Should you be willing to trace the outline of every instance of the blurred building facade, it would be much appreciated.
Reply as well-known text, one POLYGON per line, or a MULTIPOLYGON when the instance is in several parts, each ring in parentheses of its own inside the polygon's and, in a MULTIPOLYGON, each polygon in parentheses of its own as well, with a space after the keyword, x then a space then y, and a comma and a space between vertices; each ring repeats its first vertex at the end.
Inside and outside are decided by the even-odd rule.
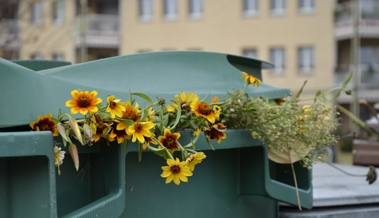
MULTIPOLYGON (((129 0, 0 0, 0 56, 9 59, 40 59, 69 61, 75 63, 100 59, 119 55, 170 50, 196 50, 221 52, 252 57, 272 62, 276 69, 264 71, 263 76, 264 81, 273 85, 291 88, 295 92, 301 87, 304 81, 308 80, 304 93, 313 93, 318 89, 327 90, 338 85, 346 78, 350 64, 350 42, 352 38, 351 8, 348 1, 299 0, 129 0)), ((362 64, 360 89, 374 93, 379 91, 377 79, 379 75, 379 23, 378 0, 361 0, 361 60, 362 64)), ((343 101, 348 102, 350 98, 346 97, 343 101)), ((369 100, 375 101, 375 97, 369 100)))
MULTIPOLYGON (((357 48, 358 62, 358 70, 357 93, 358 99, 363 99, 367 101, 372 105, 379 101, 379 0, 359 0, 358 10, 358 24, 359 48, 357 48)), ((354 13, 356 6, 353 1, 339 0, 336 5, 335 12, 335 29, 334 33, 336 44, 336 66, 334 82, 336 86, 341 85, 348 76, 352 70, 352 52, 354 51, 352 43, 354 39, 354 13)), ((367 107, 360 106, 360 117, 365 120, 370 118, 372 116, 367 107)), ((352 97, 344 95, 338 99, 338 102, 346 107, 349 107, 352 97)), ((353 89, 353 83, 350 83, 347 87, 353 89)))

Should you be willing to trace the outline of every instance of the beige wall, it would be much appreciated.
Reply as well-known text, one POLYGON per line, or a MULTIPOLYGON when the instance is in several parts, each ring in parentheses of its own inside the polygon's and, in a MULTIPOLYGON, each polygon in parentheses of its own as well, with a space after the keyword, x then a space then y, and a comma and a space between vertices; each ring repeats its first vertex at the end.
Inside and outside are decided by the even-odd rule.
POLYGON ((63 54, 65 61, 75 62, 75 51, 73 30, 75 26, 74 11, 74 1, 70 0, 65 0, 65 18, 62 24, 54 24, 52 20, 52 0, 43 0, 43 22, 40 24, 31 24, 31 14, 30 12, 31 8, 30 1, 24 0, 20 2, 21 37, 20 55, 19 58, 24 60, 26 59, 30 59, 33 54, 37 53, 43 56, 44 60, 51 60, 54 53, 58 53, 63 54))
POLYGON ((270 14, 269 1, 259 1, 259 14, 254 17, 244 17, 242 11, 242 0, 204 0, 204 13, 202 19, 194 20, 188 17, 187 1, 179 0, 179 6, 178 19, 169 22, 163 18, 163 0, 154 0, 154 11, 152 21, 140 21, 138 17, 138 0, 133 0, 120 1, 120 10, 123 32, 120 54, 132 54, 141 50, 158 51, 169 49, 183 50, 196 49, 237 54, 242 54, 242 48, 256 48, 258 52, 258 58, 269 61, 269 49, 273 46, 283 46, 286 50, 287 67, 285 75, 276 76, 264 71, 264 81, 273 85, 288 87, 297 90, 303 84, 304 80, 308 80, 305 92, 312 92, 317 89, 330 89, 333 84, 333 73, 335 57, 335 48, 333 32, 333 19, 334 1, 316 1, 316 9, 314 13, 306 15, 299 14, 297 10, 297 1, 291 0, 287 1, 287 12, 281 16, 274 16, 270 14), (315 46, 315 72, 311 75, 299 75, 297 71, 297 48, 303 45, 315 46))

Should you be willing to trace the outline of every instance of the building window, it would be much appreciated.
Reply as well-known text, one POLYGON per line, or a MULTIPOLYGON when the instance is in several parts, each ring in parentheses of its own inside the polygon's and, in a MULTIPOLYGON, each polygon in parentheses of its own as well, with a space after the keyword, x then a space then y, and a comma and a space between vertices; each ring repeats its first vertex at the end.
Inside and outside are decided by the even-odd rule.
POLYGON ((52 60, 59 61, 64 61, 65 59, 64 60, 64 55, 61 53, 54 53, 52 56, 52 60))
POLYGON ((42 23, 43 15, 43 6, 42 1, 35 1, 31 6, 31 22, 34 24, 40 24, 42 23))
POLYGON ((152 0, 139 0, 139 16, 141 20, 151 20, 153 11, 153 4, 152 0))
POLYGON ((313 47, 307 46, 309 47, 300 47, 298 50, 298 67, 299 73, 312 73, 312 72, 314 68, 314 51, 313 47))
POLYGON ((63 22, 65 13, 65 0, 54 0, 52 6, 53 18, 53 22, 57 24, 61 24, 63 22))
POLYGON ((285 52, 284 48, 271 48, 270 51, 270 62, 273 63, 275 68, 270 72, 277 74, 282 74, 284 73, 285 65, 285 52))
POLYGON ((361 46, 360 49, 360 64, 379 64, 379 46, 361 46))
POLYGON ((258 12, 258 0, 243 0, 243 12, 245 16, 253 16, 257 14, 258 12))
POLYGON ((276 14, 281 15, 279 14, 284 14, 286 10, 286 0, 271 0, 271 12, 272 14, 276 14))
POLYGON ((164 15, 165 19, 176 19, 177 17, 177 9, 178 7, 177 0, 164 0, 164 15))
POLYGON ((299 12, 302 13, 310 13, 314 11, 315 5, 315 0, 299 0, 299 12))
POLYGON ((189 0, 189 14, 191 18, 200 18, 202 16, 203 12, 203 0, 189 0))
POLYGON ((43 56, 40 54, 36 53, 31 55, 31 60, 43 60, 43 56))
POLYGON ((242 54, 244 56, 252 58, 257 58, 257 51, 256 49, 252 49, 248 48, 250 49, 243 49, 242 54))

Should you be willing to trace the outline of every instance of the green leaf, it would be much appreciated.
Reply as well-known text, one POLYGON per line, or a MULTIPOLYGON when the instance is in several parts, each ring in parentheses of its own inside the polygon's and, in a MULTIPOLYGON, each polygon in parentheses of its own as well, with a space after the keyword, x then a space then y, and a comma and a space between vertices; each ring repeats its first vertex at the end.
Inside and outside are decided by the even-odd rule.
POLYGON ((341 88, 344 89, 345 89, 347 85, 350 81, 352 77, 353 73, 354 72, 351 72, 348 77, 343 84, 341 88))
POLYGON ((296 98, 299 98, 303 90, 303 89, 305 86, 307 82, 307 80, 305 80, 301 88, 298 93, 297 92, 296 98))
POLYGON ((150 103, 151 104, 153 104, 152 100, 146 95, 142 93, 131 93, 131 95, 139 96, 140 97, 144 99, 150 103))
POLYGON ((169 126, 168 127, 170 130, 171 131, 175 129, 177 124, 179 123, 181 116, 181 109, 180 105, 181 105, 179 100, 176 100, 176 102, 178 106, 176 116, 175 122, 169 126))
POLYGON ((316 93, 314 100, 314 102, 316 102, 317 98, 321 96, 322 92, 321 90, 318 90, 316 93))
POLYGON ((140 143, 138 143, 138 161, 141 162, 142 158, 142 150, 143 152, 142 144, 140 143))
MULTIPOLYGON (((207 101, 205 100, 209 97, 210 93, 208 93, 207 96, 206 96, 201 100, 200 101, 202 102, 207 101)), ((179 103, 179 105, 180 105, 180 104, 179 103)))
POLYGON ((141 112, 141 116, 140 120, 143 121, 145 121, 145 119, 148 114, 146 111, 147 110, 142 110, 141 112))
POLYGON ((114 119, 117 120, 122 123, 126 125, 126 126, 130 126, 134 124, 134 121, 130 119, 126 119, 116 118, 114 119))
POLYGON ((345 90, 345 89, 347 85, 350 81, 352 77, 353 73, 354 72, 351 72, 348 77, 344 82, 340 89, 339 88, 336 94, 331 100, 332 101, 333 101, 338 98, 343 90, 345 90))
POLYGON ((172 158, 173 154, 169 149, 165 148, 161 149, 157 149, 151 151, 154 151, 152 152, 164 158, 165 159, 167 159, 172 158))
POLYGON ((62 115, 63 114, 61 109, 59 109, 58 114, 58 119, 60 122, 62 115))

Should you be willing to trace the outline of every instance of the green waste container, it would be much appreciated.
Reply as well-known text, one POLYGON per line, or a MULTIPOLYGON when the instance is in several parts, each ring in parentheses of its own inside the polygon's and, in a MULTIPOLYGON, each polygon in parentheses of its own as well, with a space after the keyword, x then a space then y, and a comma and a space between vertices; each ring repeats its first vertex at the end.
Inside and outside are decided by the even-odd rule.
MULTIPOLYGON (((216 150, 210 150, 205 138, 200 138, 197 144, 197 149, 203 150, 207 156, 206 160, 196 168, 196 173, 189 178, 189 182, 180 185, 166 184, 160 176, 161 171, 160 166, 165 165, 165 160, 149 152, 143 154, 142 162, 138 162, 137 146, 129 145, 126 154, 122 145, 114 144, 106 147, 106 143, 92 146, 78 146, 80 153, 80 171, 76 172, 68 152, 61 167, 62 175, 58 176, 54 168, 52 143, 60 143, 60 139, 52 136, 50 132, 30 132, 29 123, 35 121, 38 116, 50 113, 57 113, 59 108, 68 111, 63 102, 71 98, 70 93, 72 89, 97 90, 101 98, 106 99, 106 95, 113 94, 122 99, 128 99, 129 91, 145 93, 153 99, 157 96, 170 100, 181 91, 187 92, 192 91, 202 97, 207 95, 223 97, 227 92, 242 88, 245 84, 241 79, 241 71, 245 71, 262 80, 261 70, 273 67, 270 63, 255 59, 220 53, 189 51, 175 51, 139 54, 115 57, 80 64, 59 66, 53 65, 38 66, 37 72, 32 65, 23 65, 19 62, 12 62, 0 59, 0 80, 1 100, 8 103, 0 105, 0 217, 23 217, 28 214, 32 217, 200 217, 278 217, 278 201, 297 206, 297 199, 290 165, 273 163, 267 159, 267 148, 264 143, 252 138, 248 131, 227 129, 227 139, 214 146, 216 150), (28 207, 27 212, 22 208, 28 207)), ((301 203, 303 208, 312 208, 312 199, 311 172, 295 163, 301 203)), ((289 89, 274 87, 262 82, 261 87, 249 87, 247 91, 251 96, 264 96, 271 99, 283 97, 290 94, 289 89)), ((182 143, 190 140, 190 133, 182 132, 182 143)))

